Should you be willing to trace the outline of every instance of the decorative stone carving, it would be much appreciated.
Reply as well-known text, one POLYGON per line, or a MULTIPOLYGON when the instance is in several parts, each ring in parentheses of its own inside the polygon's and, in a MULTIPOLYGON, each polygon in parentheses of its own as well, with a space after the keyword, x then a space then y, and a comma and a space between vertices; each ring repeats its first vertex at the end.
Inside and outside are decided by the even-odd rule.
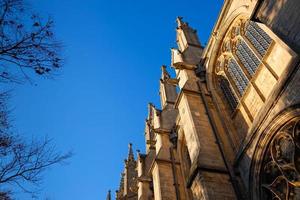
POLYGON ((261 182, 261 199, 296 200, 300 199, 300 119, 297 119, 290 122, 278 131, 275 135, 270 142, 264 157, 262 166, 261 171, 260 184, 261 182))
POLYGON ((217 74, 224 73, 225 69, 225 64, 226 60, 224 56, 222 54, 218 59, 216 63, 215 72, 217 74))
POLYGON ((231 41, 229 40, 225 40, 227 41, 223 42, 222 48, 222 52, 224 53, 227 52, 231 52, 232 50, 231 45, 231 41))
POLYGON ((134 193, 135 194, 139 193, 138 192, 138 184, 137 177, 133 177, 132 179, 132 183, 130 187, 129 188, 130 192, 134 193))

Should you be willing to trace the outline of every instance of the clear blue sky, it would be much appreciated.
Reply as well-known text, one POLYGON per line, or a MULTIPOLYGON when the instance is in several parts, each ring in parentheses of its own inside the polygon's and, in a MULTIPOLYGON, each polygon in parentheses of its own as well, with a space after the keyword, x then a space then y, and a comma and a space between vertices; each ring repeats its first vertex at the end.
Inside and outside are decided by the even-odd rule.
MULTIPOLYGON (((21 134, 28 136, 40 136, 47 135, 55 140, 58 149, 63 150, 73 149, 76 155, 71 159, 70 165, 54 167, 46 172, 41 199, 48 197, 52 200, 98 200, 105 199, 107 190, 112 189, 113 194, 119 184, 120 174, 123 168, 123 161, 127 154, 127 148, 128 142, 132 142, 135 149, 144 150, 144 139, 143 134, 148 102, 152 102, 159 106, 158 87, 160 72, 160 68, 162 64, 170 65, 170 48, 175 46, 175 22, 176 16, 182 16, 197 30, 203 46, 208 39, 223 2, 219 0, 174 0, 170 1, 156 0, 147 1, 141 0, 45 0, 42 1, 30 0, 34 9, 44 15, 50 14, 55 19, 57 37, 65 43, 66 64, 58 77, 53 80, 36 80, 36 86, 30 84, 13 86, 14 91, 11 103, 14 108, 13 114, 15 126, 21 134)), ((25 200, 31 198, 20 195, 20 199, 25 200)))

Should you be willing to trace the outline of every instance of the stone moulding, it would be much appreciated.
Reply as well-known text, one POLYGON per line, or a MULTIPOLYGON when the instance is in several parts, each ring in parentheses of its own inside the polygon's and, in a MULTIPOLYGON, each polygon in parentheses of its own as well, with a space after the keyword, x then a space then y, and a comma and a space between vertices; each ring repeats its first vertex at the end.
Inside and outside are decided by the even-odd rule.
POLYGON ((279 114, 262 133, 259 138, 255 150, 251 165, 251 169, 249 177, 249 185, 251 193, 251 199, 278 199, 282 200, 295 199, 300 199, 300 105, 298 104, 287 109, 279 114))

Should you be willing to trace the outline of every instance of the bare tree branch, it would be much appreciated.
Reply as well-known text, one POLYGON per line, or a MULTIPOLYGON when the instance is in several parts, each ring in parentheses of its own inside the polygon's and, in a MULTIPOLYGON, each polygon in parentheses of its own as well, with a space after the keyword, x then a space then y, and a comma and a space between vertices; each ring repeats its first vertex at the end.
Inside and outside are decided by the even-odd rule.
POLYGON ((31 80, 32 73, 42 76, 49 77, 55 71, 62 66, 63 59, 61 57, 61 50, 62 44, 56 40, 53 31, 54 22, 49 18, 48 20, 44 20, 36 14, 31 13, 22 0, 2 0, 0 4, 0 82, 15 82, 19 83, 25 80, 31 80))
MULTIPOLYGON (((7 83, 24 83, 24 81, 32 82, 33 75, 36 75, 48 78, 52 76, 62 66, 63 62, 61 55, 62 44, 56 40, 53 30, 54 24, 51 18, 45 20, 33 13, 25 3, 25 0, 0 0, 0 84, 7 83)), ((17 135, 12 132, 9 117, 9 111, 6 103, 9 96, 8 92, 0 91, 0 200, 11 200, 12 193, 11 188, 18 188, 22 191, 30 194, 33 198, 43 179, 43 172, 50 167, 56 164, 63 164, 72 156, 72 152, 62 153, 57 151, 52 141, 48 138, 41 140, 32 139, 30 142, 17 135)))
MULTIPOLYGON (((50 167, 56 164, 65 164, 68 159, 73 155, 72 152, 62 153, 57 151, 57 148, 53 145, 53 141, 47 137, 41 140, 33 139, 29 142, 25 140, 21 137, 14 134, 10 131, 9 118, 6 103, 8 97, 8 93, 0 93, 0 188, 11 188, 8 186, 12 186, 20 188, 24 192, 35 196, 36 189, 38 189, 43 178, 43 172, 50 167)), ((6 192, 0 191, 0 200, 2 193, 8 195, 6 192)))

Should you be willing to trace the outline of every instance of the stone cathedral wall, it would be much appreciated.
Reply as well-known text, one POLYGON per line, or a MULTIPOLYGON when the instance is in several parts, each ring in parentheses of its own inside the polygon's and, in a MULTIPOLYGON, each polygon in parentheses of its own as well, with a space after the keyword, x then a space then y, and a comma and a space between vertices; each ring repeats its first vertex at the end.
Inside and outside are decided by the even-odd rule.
POLYGON ((268 26, 277 34, 291 46, 295 51, 300 52, 300 19, 299 15, 300 5, 298 0, 265 0, 261 5, 257 13, 256 14, 256 18, 268 26))
POLYGON ((146 142, 146 154, 139 153, 137 162, 138 174, 138 199, 166 200, 181 199, 185 200, 220 199, 271 199, 276 197, 280 199, 300 199, 300 64, 299 60, 300 44, 300 0, 226 0, 206 47, 203 49, 194 30, 182 18, 178 18, 177 37, 178 49, 172 49, 172 65, 177 75, 172 79, 163 65, 160 83, 161 110, 149 103, 149 112, 146 122, 145 134, 146 142))

